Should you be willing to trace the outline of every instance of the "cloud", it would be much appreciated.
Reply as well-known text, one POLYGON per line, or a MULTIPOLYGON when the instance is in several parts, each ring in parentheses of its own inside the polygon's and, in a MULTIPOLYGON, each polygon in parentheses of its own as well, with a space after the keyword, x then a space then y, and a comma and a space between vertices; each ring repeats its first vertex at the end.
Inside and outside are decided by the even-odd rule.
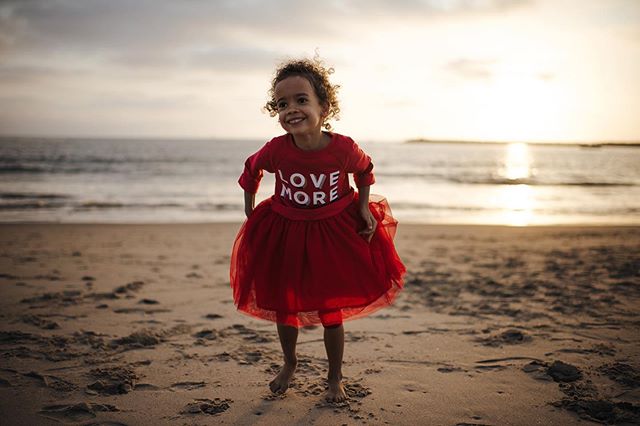
POLYGON ((537 78, 543 81, 548 82, 552 80, 556 77, 555 73, 549 72, 541 72, 537 74, 537 78))
POLYGON ((84 0, 80 1, 60 0, 5 0, 0 5, 0 42, 4 49, 17 51, 26 49, 45 52, 59 50, 95 54, 103 52, 147 52, 180 50, 186 46, 220 46, 226 43, 236 44, 249 41, 267 44, 271 40, 296 42, 340 38, 351 26, 370 25, 372 20, 388 20, 423 19, 444 14, 452 14, 501 11, 529 3, 529 0, 401 0, 394 2, 375 0, 330 1, 326 2, 285 0, 269 1, 244 0, 190 1, 142 0, 133 1, 123 0, 84 0))
POLYGON ((451 61, 445 65, 445 69, 464 79, 481 80, 488 80, 493 77, 493 73, 491 66, 498 62, 495 60, 477 60, 462 58, 451 61))

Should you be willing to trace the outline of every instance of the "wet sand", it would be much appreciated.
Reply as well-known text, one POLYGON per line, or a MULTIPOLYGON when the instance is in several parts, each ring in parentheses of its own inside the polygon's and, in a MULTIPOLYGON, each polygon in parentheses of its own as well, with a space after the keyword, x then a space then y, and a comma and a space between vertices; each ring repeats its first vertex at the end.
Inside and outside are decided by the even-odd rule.
POLYGON ((344 373, 349 402, 341 404, 324 403, 326 363, 321 327, 302 329, 298 340, 299 368, 291 388, 284 397, 271 395, 267 385, 279 369, 281 357, 275 326, 240 314, 233 307, 228 278, 229 251, 239 224, 147 225, 0 225, 0 414, 3 424, 157 425, 162 424, 250 424, 531 425, 640 424, 640 227, 510 227, 400 225, 396 239, 399 253, 407 265, 406 287, 393 306, 364 319, 347 322, 344 373))

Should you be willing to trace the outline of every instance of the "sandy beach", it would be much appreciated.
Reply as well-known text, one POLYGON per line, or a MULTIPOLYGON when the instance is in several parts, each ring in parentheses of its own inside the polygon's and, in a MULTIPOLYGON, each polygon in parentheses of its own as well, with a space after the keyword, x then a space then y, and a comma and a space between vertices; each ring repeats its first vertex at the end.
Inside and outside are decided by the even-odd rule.
POLYGON ((398 250, 408 269, 405 288, 393 306, 364 319, 347 322, 344 373, 349 402, 342 404, 323 403, 326 363, 321 327, 301 329, 298 350, 300 365, 292 387, 283 397, 270 395, 268 384, 280 367, 281 355, 274 325, 237 313, 232 302, 228 274, 230 248, 239 224, 139 225, 0 225, 0 316, 0 417, 5 425, 41 425, 65 423, 100 425, 310 424, 469 425, 533 425, 640 424, 640 227, 527 227, 400 225, 396 239, 398 250))

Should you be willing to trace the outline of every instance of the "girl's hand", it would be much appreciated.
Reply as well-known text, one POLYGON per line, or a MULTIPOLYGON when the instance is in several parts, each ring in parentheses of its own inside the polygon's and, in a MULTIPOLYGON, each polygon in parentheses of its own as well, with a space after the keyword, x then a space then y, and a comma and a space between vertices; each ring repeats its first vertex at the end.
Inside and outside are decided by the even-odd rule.
POLYGON ((254 209, 255 203, 255 194, 248 192, 245 189, 244 194, 244 203, 245 209, 244 207, 246 217, 249 218, 251 215, 254 209))
POLYGON ((359 211, 365 222, 365 228, 357 233, 361 234, 369 243, 372 238, 377 227, 377 222, 371 213, 367 206, 359 211))

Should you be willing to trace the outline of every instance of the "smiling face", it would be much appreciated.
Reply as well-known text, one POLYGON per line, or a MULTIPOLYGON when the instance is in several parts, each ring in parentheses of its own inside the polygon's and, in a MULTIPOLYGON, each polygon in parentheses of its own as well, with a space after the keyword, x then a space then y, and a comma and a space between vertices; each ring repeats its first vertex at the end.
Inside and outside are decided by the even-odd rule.
POLYGON ((294 136, 317 136, 321 134, 321 129, 325 119, 327 108, 321 104, 312 86, 308 80, 301 76, 292 76, 284 79, 276 84, 274 92, 279 121, 283 129, 294 136))

